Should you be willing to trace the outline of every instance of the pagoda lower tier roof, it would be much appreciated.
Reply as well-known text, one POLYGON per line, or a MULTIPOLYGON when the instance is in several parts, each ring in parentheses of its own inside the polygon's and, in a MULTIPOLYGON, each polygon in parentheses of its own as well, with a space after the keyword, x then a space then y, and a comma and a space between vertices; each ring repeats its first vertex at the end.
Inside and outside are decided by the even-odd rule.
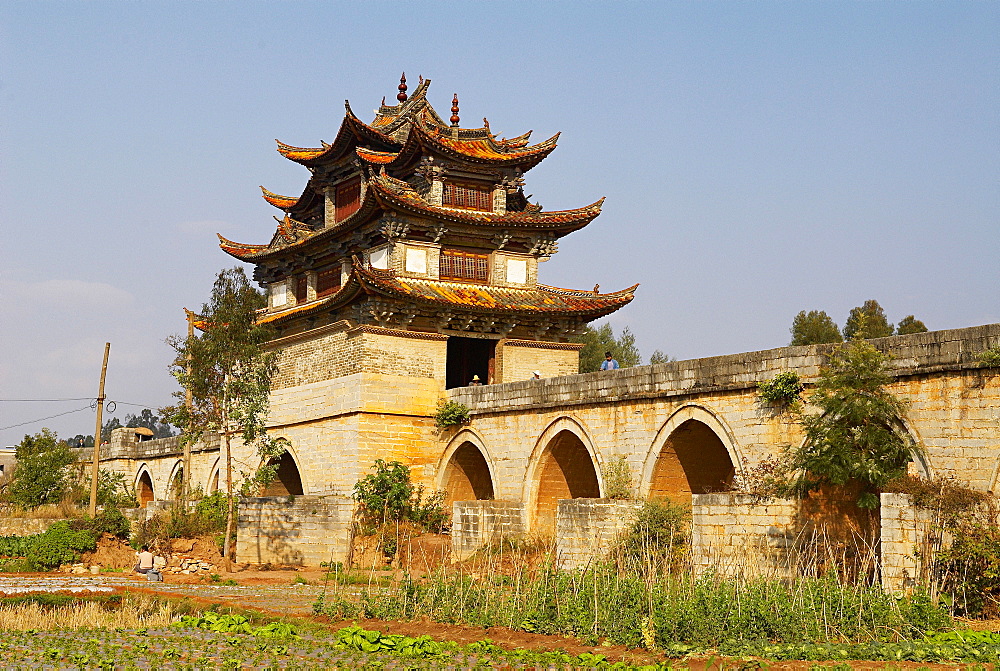
POLYGON ((551 317, 574 318, 591 321, 615 312, 633 300, 638 284, 621 291, 606 294, 557 288, 545 285, 528 288, 505 287, 440 280, 399 277, 394 272, 367 268, 355 257, 351 274, 340 290, 330 296, 281 311, 261 316, 260 323, 278 324, 300 317, 341 308, 365 296, 380 296, 436 310, 450 309, 483 314, 534 317, 551 317))
POLYGON ((291 248, 297 248, 335 238, 370 220, 379 210, 409 214, 433 221, 447 221, 494 229, 531 230, 548 231, 561 236, 584 227, 600 214, 604 199, 579 209, 545 212, 532 209, 521 212, 496 213, 445 207, 430 204, 406 182, 381 174, 370 180, 360 207, 355 213, 333 226, 314 232, 303 227, 297 230, 295 241, 289 241, 280 222, 277 233, 269 245, 253 245, 234 242, 220 236, 220 247, 227 253, 243 261, 261 262, 291 248))

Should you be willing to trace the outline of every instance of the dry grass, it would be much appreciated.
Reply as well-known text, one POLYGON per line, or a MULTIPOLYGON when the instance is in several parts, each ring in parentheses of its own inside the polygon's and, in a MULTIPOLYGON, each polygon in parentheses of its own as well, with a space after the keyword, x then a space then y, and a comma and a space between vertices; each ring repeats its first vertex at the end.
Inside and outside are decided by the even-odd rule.
POLYGON ((24 508, 11 504, 0 505, 0 515, 6 518, 27 519, 48 519, 59 520, 80 517, 82 512, 75 502, 67 499, 57 504, 47 504, 32 508, 24 508))
POLYGON ((146 597, 127 597, 118 609, 107 610, 99 603, 91 601, 56 607, 45 607, 33 602, 0 606, 0 631, 37 629, 35 630, 117 628, 130 629, 167 626, 176 618, 171 604, 146 597))

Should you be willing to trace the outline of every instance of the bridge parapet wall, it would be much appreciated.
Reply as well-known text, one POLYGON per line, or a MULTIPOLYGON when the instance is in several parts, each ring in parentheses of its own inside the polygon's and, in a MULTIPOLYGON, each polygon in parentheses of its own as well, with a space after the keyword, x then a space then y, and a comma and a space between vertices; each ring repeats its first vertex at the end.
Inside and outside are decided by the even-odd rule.
MULTIPOLYGON (((473 414, 502 410, 509 411, 602 402, 675 397, 700 393, 749 389, 783 371, 794 370, 808 384, 814 380, 837 345, 814 345, 790 347, 642 366, 624 369, 476 387, 455 388, 448 392, 451 398, 468 406, 473 414)), ((1000 343, 1000 323, 983 326, 946 330, 876 339, 869 341, 890 356, 892 375, 908 376, 978 368, 978 354, 1000 343)))

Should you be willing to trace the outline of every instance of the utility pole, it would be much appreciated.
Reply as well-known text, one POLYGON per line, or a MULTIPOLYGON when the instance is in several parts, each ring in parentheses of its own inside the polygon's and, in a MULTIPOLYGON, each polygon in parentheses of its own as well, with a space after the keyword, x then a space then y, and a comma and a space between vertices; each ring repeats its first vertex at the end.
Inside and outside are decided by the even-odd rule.
MULTIPOLYGON (((195 313, 185 308, 187 323, 187 339, 186 372, 188 379, 188 383, 185 387, 185 406, 190 419, 193 408, 193 394, 191 389, 190 378, 192 371, 192 356, 190 348, 194 333, 194 323, 195 313)), ((183 469, 182 492, 182 502, 186 505, 190 491, 191 457, 191 444, 186 435, 183 441, 183 469)))
POLYGON ((105 383, 110 347, 110 343, 106 343, 100 380, 96 411, 96 426, 94 440, 91 489, 89 507, 89 514, 91 518, 96 516, 97 499, 99 475, 99 465, 102 427, 102 416, 105 399, 105 383))

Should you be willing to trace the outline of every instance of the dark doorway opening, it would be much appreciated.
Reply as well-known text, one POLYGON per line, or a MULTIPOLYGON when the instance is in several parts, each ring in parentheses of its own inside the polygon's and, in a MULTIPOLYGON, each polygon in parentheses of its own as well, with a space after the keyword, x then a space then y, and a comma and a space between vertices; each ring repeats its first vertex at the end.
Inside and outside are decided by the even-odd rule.
POLYGON ((262 493, 264 497, 298 495, 303 495, 303 488, 299 471, 291 454, 287 451, 279 458, 272 458, 267 465, 277 466, 276 477, 262 493))
POLYGON ((474 376, 478 375, 480 381, 484 384, 491 383, 494 365, 496 341, 491 339, 470 338, 453 336, 448 338, 447 345, 446 388, 451 388, 469 385, 474 376))

